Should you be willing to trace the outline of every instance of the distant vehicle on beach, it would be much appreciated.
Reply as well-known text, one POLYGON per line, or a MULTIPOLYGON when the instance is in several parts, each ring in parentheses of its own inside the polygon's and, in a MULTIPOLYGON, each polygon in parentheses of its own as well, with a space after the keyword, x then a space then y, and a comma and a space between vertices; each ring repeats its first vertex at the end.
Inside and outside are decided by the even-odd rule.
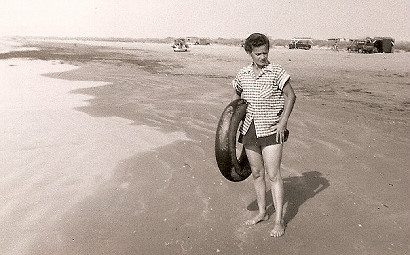
POLYGON ((210 45, 211 41, 211 40, 207 38, 193 37, 186 37, 186 44, 189 45, 210 45))
POLYGON ((303 49, 307 50, 311 49, 312 39, 310 38, 293 38, 289 44, 289 46, 288 44, 289 49, 303 49))
POLYGON ((357 39, 351 40, 351 42, 348 46, 347 48, 348 52, 368 53, 375 53, 377 52, 377 48, 374 45, 374 41, 371 39, 369 38, 365 38, 367 39, 357 39))
POLYGON ((389 37, 377 37, 373 38, 367 37, 369 38, 361 39, 351 39, 351 43, 349 44, 347 48, 348 52, 369 53, 391 53, 393 50, 393 48, 395 41, 393 38, 389 37))
POLYGON ((357 52, 361 53, 363 51, 364 43, 365 45, 365 40, 363 39, 353 39, 355 40, 351 40, 351 41, 347 48, 348 52, 357 52))
POLYGON ((189 47, 185 40, 186 39, 180 38, 174 40, 174 45, 173 43, 172 47, 175 53, 176 52, 184 52, 188 51, 188 47, 189 47))

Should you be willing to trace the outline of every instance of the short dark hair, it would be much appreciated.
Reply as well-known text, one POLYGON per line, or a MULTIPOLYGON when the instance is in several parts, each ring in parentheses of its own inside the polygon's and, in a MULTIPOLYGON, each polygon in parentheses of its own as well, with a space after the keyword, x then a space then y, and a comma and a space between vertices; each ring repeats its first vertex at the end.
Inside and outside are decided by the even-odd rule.
POLYGON ((263 45, 267 45, 268 49, 270 48, 270 43, 268 38, 264 34, 258 33, 253 33, 245 40, 244 47, 245 50, 248 54, 251 53, 254 47, 259 47, 263 45))

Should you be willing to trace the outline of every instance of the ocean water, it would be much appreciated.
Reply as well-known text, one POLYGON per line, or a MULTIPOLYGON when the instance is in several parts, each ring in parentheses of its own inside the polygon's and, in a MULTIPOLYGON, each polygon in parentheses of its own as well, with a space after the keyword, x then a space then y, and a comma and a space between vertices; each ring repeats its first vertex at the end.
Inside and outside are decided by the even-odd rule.
POLYGON ((0 38, 0 53, 5 53, 15 51, 38 50, 34 47, 24 47, 24 45, 27 41, 25 39, 21 38, 1 37, 0 38))

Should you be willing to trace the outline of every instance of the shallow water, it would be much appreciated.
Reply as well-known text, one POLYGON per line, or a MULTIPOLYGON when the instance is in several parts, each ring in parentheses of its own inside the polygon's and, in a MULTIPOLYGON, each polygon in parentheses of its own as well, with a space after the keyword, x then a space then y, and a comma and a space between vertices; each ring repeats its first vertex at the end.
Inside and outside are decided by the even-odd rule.
POLYGON ((0 88, 2 92, 0 96, 0 141, 0 170, 0 196, 2 200, 2 206, 0 210, 0 222, 2 229, 0 236, 0 254, 24 254, 24 250, 43 230, 55 224, 74 206, 92 193, 112 177, 113 172, 120 161, 145 151, 154 149, 186 138, 183 132, 165 134, 146 126, 132 125, 131 121, 117 117, 105 118, 95 118, 74 109, 86 105, 91 96, 69 93, 74 89, 99 86, 104 86, 106 82, 71 81, 49 78, 39 74, 70 71, 78 67, 62 64, 58 61, 32 61, 17 59, 0 60, 0 88))

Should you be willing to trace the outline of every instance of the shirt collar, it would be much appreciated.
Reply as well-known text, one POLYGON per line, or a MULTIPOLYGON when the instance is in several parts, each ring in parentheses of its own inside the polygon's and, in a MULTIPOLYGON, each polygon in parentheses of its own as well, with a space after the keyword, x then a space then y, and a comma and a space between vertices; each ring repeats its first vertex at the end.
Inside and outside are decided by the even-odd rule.
MULTIPOLYGON (((266 72, 266 71, 270 72, 274 72, 272 63, 269 63, 268 65, 262 68, 262 73, 266 72)), ((246 71, 249 73, 253 71, 253 67, 254 63, 252 62, 251 64, 247 66, 246 71)))

